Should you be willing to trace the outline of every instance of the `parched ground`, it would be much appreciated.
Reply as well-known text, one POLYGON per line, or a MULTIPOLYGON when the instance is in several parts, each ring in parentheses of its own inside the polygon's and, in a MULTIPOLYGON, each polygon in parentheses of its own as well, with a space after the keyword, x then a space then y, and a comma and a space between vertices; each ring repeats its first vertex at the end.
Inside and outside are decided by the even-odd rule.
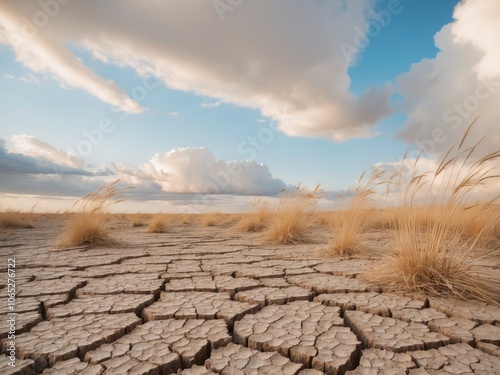
POLYGON ((41 218, 33 229, 4 229, 0 234, 1 276, 0 281, 0 337, 2 344, 0 359, 0 374, 83 374, 286 375, 350 374, 356 375, 401 374, 423 375, 466 374, 500 375, 500 309, 480 302, 466 302, 443 298, 400 295, 387 292, 383 286, 360 280, 359 275, 375 261, 368 259, 325 258, 319 255, 328 235, 327 228, 318 228, 319 244, 294 246, 271 246, 262 244, 258 233, 238 233, 228 224, 215 227, 204 227, 197 223, 173 225, 169 234, 147 234, 144 227, 132 228, 128 220, 114 220, 112 234, 124 244, 117 248, 78 248, 63 250, 52 247, 63 226, 61 218, 41 218), (8 366, 9 318, 14 314, 7 307, 7 262, 9 258, 16 258, 16 338, 16 367, 8 366))

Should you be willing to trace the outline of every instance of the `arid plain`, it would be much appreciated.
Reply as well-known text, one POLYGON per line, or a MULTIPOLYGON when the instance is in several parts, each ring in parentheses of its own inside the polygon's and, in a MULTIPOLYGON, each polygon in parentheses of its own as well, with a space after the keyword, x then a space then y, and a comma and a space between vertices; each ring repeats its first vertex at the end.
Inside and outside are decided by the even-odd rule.
MULTIPOLYGON (((105 247, 93 246, 57 247, 71 214, 35 214, 20 220, 30 220, 33 228, 2 228, 1 235, 2 273, 7 276, 8 259, 15 259, 15 308, 11 310, 2 302, 1 323, 2 352, 0 370, 2 374, 269 374, 413 374, 500 374, 500 311, 497 305, 422 292, 398 292, 396 287, 370 280, 370 270, 377 266, 391 245, 393 229, 373 224, 360 235, 356 255, 332 256, 332 239, 336 213, 309 214, 308 242, 291 244, 273 244, 259 228, 248 228, 248 220, 255 220, 257 214, 227 215, 214 213, 206 215, 163 215, 164 227, 156 233, 148 233, 159 215, 105 215, 104 226, 116 245, 105 247), (15 313, 15 339, 9 341, 10 317, 15 313), (13 340, 15 348, 15 368, 9 365, 9 348, 13 340)), ((477 273, 498 279, 500 263, 497 257, 475 263, 477 273)), ((1 287, 3 298, 7 303, 7 280, 4 276, 1 287)))

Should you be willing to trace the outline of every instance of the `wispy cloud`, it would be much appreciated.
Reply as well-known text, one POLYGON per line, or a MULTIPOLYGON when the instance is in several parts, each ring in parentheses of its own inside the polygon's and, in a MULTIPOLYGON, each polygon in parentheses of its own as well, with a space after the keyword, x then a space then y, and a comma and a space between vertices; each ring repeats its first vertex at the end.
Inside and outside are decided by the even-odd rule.
MULTIPOLYGON (((59 176, 64 175, 89 176, 94 176, 94 173, 65 163, 60 163, 54 160, 59 158, 53 158, 54 155, 44 154, 45 153, 26 149, 26 154, 15 150, 7 149, 4 140, 0 139, 0 175, 4 176, 12 175, 16 175, 15 181, 19 175, 55 175, 59 176)), ((14 183, 11 178, 5 178, 2 184, 14 183)), ((37 186, 35 183, 31 188, 36 191, 37 186)))
POLYGON ((182 114, 180 112, 176 112, 175 111, 171 112, 168 112, 168 115, 174 117, 178 117, 182 114))
POLYGON ((24 75, 19 77, 18 80, 25 83, 30 83, 39 84, 40 82, 40 80, 32 74, 31 73, 27 73, 24 75))
POLYGON ((20 154, 34 158, 73 168, 83 168, 83 159, 80 157, 69 152, 66 152, 55 147, 46 142, 40 140, 33 136, 24 134, 22 135, 14 135, 11 140, 13 145, 9 149, 10 152, 20 154))
POLYGON ((86 90, 100 99, 131 113, 141 113, 144 109, 115 83, 101 77, 88 67, 68 49, 68 44, 74 42, 77 46, 86 36, 75 32, 79 27, 74 22, 78 6, 73 4, 66 4, 65 12, 57 12, 53 17, 49 17, 40 7, 40 2, 32 0, 18 3, 0 2, 0 27, 2 27, 3 35, 0 39, 0 43, 7 44, 13 49, 18 60, 26 66, 36 72, 50 74, 64 86, 86 90), (48 19, 44 25, 38 25, 33 15, 43 14, 48 19), (68 37, 71 33, 74 39, 68 37))
POLYGON ((219 107, 221 103, 218 101, 214 101, 216 102, 202 102, 201 105, 203 107, 210 108, 219 107))

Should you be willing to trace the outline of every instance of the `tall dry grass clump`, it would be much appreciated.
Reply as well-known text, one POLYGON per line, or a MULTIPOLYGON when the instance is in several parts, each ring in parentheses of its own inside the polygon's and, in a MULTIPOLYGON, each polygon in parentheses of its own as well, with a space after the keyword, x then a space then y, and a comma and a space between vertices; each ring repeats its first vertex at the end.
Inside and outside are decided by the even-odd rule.
POLYGON ((452 295, 465 298, 474 297, 492 303, 500 303, 500 281, 497 275, 478 268, 475 263, 479 259, 493 257, 497 259, 500 255, 500 250, 497 246, 487 250, 481 248, 480 243, 498 221, 500 214, 497 204, 500 196, 497 195, 484 202, 470 203, 472 192, 500 177, 495 174, 491 163, 497 162, 500 157, 500 150, 483 156, 478 154, 481 141, 468 147, 468 140, 473 124, 470 125, 459 145, 451 148, 435 170, 421 171, 421 155, 411 162, 410 174, 404 173, 404 169, 410 162, 405 156, 401 169, 391 180, 401 192, 394 225, 396 230, 395 247, 366 277, 370 280, 384 285, 388 284, 405 290, 421 292, 431 295, 452 295), (431 202, 425 205, 416 203, 424 198, 431 202))
POLYGON ((275 207, 271 208, 270 220, 269 224, 264 232, 264 239, 268 242, 276 244, 290 244, 313 243, 314 238, 310 230, 314 224, 314 220, 310 217, 314 205, 321 197, 319 185, 313 190, 309 190, 299 186, 295 190, 289 191, 284 191, 280 194, 278 202, 275 207))
POLYGON ((242 215, 236 227, 237 230, 244 232, 258 232, 263 230, 269 223, 271 216, 271 209, 268 203, 264 202, 260 199, 256 199, 256 200, 252 202, 252 206, 250 211, 242 215))
POLYGON ((360 243, 362 234, 370 227, 373 210, 372 205, 372 200, 376 192, 375 190, 377 186, 382 184, 381 179, 384 172, 374 169, 367 181, 364 181, 365 173, 361 176, 356 187, 350 190, 345 194, 338 198, 345 199, 349 202, 345 210, 336 212, 333 217, 334 235, 329 245, 330 252, 336 255, 344 256, 356 254, 361 251, 360 243))
POLYGON ((87 195, 75 203, 68 222, 56 245, 60 247, 69 247, 86 245, 91 246, 101 246, 106 247, 119 245, 119 241, 115 240, 110 236, 105 224, 109 208, 113 205, 121 202, 123 195, 117 190, 117 181, 102 187, 96 191, 87 195))
POLYGON ((132 227, 142 227, 147 225, 146 220, 146 215, 144 215, 140 213, 137 213, 130 216, 130 222, 132 227))
POLYGON ((166 233, 169 231, 169 227, 172 220, 170 216, 167 215, 162 213, 158 213, 153 216, 148 226, 147 231, 149 233, 166 233))
POLYGON ((201 222, 203 226, 210 227, 219 225, 222 221, 223 219, 223 215, 219 212, 211 212, 209 213, 203 214, 202 217, 201 222))
POLYGON ((3 212, 0 212, 0 228, 34 228, 34 206, 29 212, 25 212, 18 210, 7 210, 3 212))

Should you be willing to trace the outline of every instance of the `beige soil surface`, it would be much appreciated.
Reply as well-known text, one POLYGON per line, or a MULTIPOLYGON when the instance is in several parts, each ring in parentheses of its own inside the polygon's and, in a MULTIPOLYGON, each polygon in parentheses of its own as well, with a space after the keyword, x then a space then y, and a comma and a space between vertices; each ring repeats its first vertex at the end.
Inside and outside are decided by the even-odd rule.
MULTIPOLYGON (((171 224, 169 233, 155 234, 145 233, 145 227, 131 227, 130 220, 116 216, 109 224, 112 236, 124 244, 116 248, 88 248, 56 249, 54 244, 64 225, 63 217, 39 216, 33 229, 3 229, 0 233, 1 278, 0 335, 2 346, 0 357, 0 374, 163 374, 286 375, 469 374, 500 375, 500 308, 479 302, 465 302, 447 298, 394 294, 385 288, 360 279, 360 275, 376 261, 373 255, 387 248, 387 231, 367 235, 365 244, 374 250, 370 258, 328 258, 321 254, 331 234, 328 228, 318 226, 315 233, 317 244, 288 246, 263 245, 260 233, 238 233, 229 219, 213 227, 204 227, 198 222, 171 224), (16 302, 12 311, 7 303, 7 263, 15 258, 16 302), (9 349, 12 340, 15 345, 16 367, 9 366, 9 349), (9 320, 15 316, 15 340, 9 339, 9 320)), ((490 269, 499 265, 485 264, 490 269)))

